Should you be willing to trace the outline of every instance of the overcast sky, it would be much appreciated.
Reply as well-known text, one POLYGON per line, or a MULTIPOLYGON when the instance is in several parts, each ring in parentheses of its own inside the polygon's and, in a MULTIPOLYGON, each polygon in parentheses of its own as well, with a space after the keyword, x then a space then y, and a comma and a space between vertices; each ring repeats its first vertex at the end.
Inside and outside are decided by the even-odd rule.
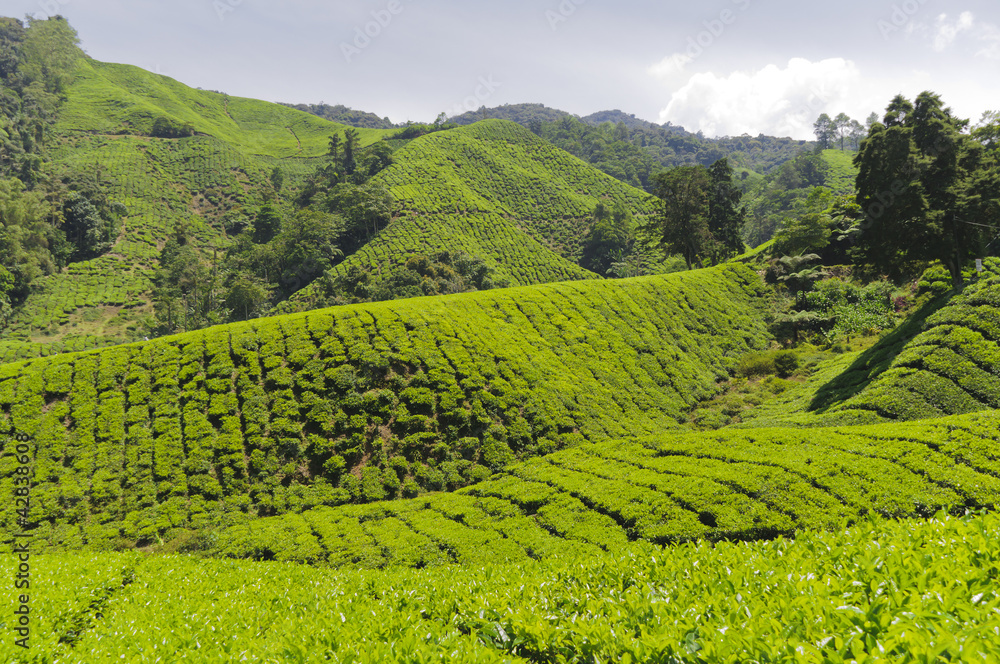
POLYGON ((616 108, 654 122, 671 122, 713 136, 747 133, 812 138, 812 123, 819 114, 845 112, 863 122, 871 111, 881 111, 897 92, 912 98, 923 90, 934 90, 962 117, 978 120, 984 110, 1000 110, 1000 4, 993 0, 849 0, 816 3, 786 0, 714 0, 707 2, 663 0, 513 0, 489 2, 439 0, 4 0, 2 13, 12 16, 62 14, 77 28, 85 52, 98 60, 133 64, 172 77, 188 85, 271 101, 341 104, 399 121, 432 121, 437 115, 508 103, 537 102, 581 115, 616 108))

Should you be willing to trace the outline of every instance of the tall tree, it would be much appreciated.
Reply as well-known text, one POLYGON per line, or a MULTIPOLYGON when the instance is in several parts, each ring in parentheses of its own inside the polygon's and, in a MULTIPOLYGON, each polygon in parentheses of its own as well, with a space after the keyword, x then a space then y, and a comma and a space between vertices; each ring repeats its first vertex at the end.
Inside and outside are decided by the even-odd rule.
POLYGON ((845 146, 845 140, 850 136, 852 127, 852 119, 845 113, 839 113, 833 121, 833 127, 836 137, 839 141, 841 150, 843 151, 845 146))
POLYGON ((725 157, 715 162, 708 170, 710 180, 708 221, 708 228, 713 241, 710 253, 715 264, 741 253, 744 249, 742 233, 746 218, 746 209, 739 206, 743 193, 733 182, 733 171, 725 157))
POLYGON ((330 136, 328 146, 328 154, 332 159, 332 161, 335 166, 339 165, 341 140, 340 133, 330 136))
POLYGON ((708 225, 710 178, 704 166, 682 166, 658 174, 654 179, 654 194, 661 200, 659 212, 641 228, 649 237, 668 253, 682 255, 689 270, 704 256, 711 241, 711 235, 708 225))
POLYGON ((344 146, 344 158, 343 163, 344 171, 349 175, 353 174, 356 169, 356 153, 359 147, 359 134, 357 130, 348 128, 345 132, 344 146))
POLYGON ((828 114, 822 113, 814 124, 814 133, 816 136, 820 149, 831 149, 836 133, 835 124, 828 114))

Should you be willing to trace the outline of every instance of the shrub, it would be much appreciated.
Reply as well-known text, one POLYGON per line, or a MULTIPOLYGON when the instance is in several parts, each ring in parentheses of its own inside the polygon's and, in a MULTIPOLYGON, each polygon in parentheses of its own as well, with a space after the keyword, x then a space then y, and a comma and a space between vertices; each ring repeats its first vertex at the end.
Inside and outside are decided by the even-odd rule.
POLYGON ((785 351, 775 353, 773 359, 774 368, 779 377, 786 378, 792 375, 800 367, 800 361, 797 355, 792 351, 785 351))
POLYGON ((741 358, 736 371, 737 375, 748 378, 758 376, 772 375, 776 371, 774 354, 768 353, 752 353, 741 358))

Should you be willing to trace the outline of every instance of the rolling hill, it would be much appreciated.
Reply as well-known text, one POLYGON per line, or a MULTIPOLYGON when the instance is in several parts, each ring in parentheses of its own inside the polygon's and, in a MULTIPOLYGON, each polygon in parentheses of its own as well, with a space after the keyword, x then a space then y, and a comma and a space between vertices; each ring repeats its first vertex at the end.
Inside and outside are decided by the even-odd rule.
POLYGON ((315 509, 230 527, 212 540, 212 555, 366 568, 447 564, 481 565, 621 550, 637 541, 663 545, 696 540, 752 540, 792 534, 799 529, 830 529, 870 515, 892 518, 925 517, 940 511, 962 513, 968 509, 995 508, 1000 497, 1000 460, 992 447, 1000 422, 995 412, 914 423, 805 430, 769 429, 690 434, 664 434, 636 440, 607 441, 560 451, 513 466, 502 474, 456 492, 388 503, 315 509))
POLYGON ((958 293, 948 293, 929 302, 895 330, 883 337, 870 349, 837 358, 802 385, 792 389, 748 418, 740 427, 777 426, 816 426, 896 420, 912 420, 996 409, 1000 404, 1000 329, 997 324, 997 306, 1000 301, 1000 260, 993 258, 985 260, 983 274, 958 293))
MULTIPOLYGON (((641 191, 620 182, 534 136, 531 132, 509 121, 487 120, 470 126, 426 135, 414 140, 394 153, 395 163, 374 178, 385 185, 402 208, 392 224, 335 269, 341 275, 354 266, 386 278, 413 254, 427 254, 444 249, 483 257, 499 276, 514 286, 597 277, 578 265, 582 241, 597 202, 604 202, 609 209, 619 202, 632 212, 637 223, 654 211, 654 199, 641 191)), ((297 299, 308 301, 311 293, 307 288, 297 299)))
MULTIPOLYGON (((616 281, 584 281, 344 307, 248 322, 102 350, 0 365, 0 433, 20 432, 35 437, 36 480, 33 490, 38 540, 65 547, 107 547, 117 542, 150 543, 180 528, 204 528, 323 505, 377 500, 463 486, 480 480, 516 461, 592 440, 644 435, 672 428, 696 400, 712 393, 742 355, 766 344, 764 287, 757 275, 742 265, 730 265, 699 272, 616 281)), ((1 486, 13 490, 12 458, 4 448, 1 486)), ((16 513, 10 504, 2 513, 3 528, 10 528, 16 513)))
MULTIPOLYGON (((16 312, 0 343, 0 361, 99 347, 141 338, 135 319, 148 309, 152 274, 165 241, 177 220, 192 220, 197 243, 208 255, 228 245, 222 219, 227 213, 254 210, 263 202, 271 171, 278 165, 293 180, 302 178, 321 162, 329 135, 346 127, 274 104, 192 89, 168 78, 133 67, 82 59, 52 132, 50 152, 56 167, 71 167, 92 174, 112 199, 127 207, 122 233, 109 254, 70 265, 62 272, 39 279, 25 304, 16 312), (185 138, 161 138, 150 135, 157 118, 166 118, 173 126, 188 124, 195 135, 185 138)), ((387 133, 380 130, 361 130, 361 145, 372 144, 387 133)))

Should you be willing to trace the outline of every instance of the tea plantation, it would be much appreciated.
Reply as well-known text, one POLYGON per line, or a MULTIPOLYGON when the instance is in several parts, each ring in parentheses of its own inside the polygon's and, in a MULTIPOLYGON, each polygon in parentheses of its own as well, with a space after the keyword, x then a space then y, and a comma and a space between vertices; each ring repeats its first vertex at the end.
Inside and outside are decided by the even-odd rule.
MULTIPOLYGON (((864 520, 836 532, 802 531, 795 538, 753 543, 690 543, 663 552, 638 543, 613 552, 564 556, 516 564, 367 571, 333 571, 292 564, 199 560, 184 556, 146 557, 136 554, 68 554, 33 557, 31 656, 37 661, 85 661, 97 664, 122 661, 397 662, 656 662, 887 662, 994 661, 1000 656, 1000 596, 995 585, 1000 549, 1000 516, 990 515, 900 521, 864 520)), ((0 659, 21 662, 25 651, 6 639, 0 642, 0 659)), ((14 575, 14 557, 0 559, 0 575, 14 575)))
MULTIPOLYGON (((57 137, 50 149, 54 162, 92 173, 111 199, 126 206, 122 232, 110 253, 93 260, 72 264, 62 272, 41 278, 0 339, 0 362, 94 348, 139 338, 135 318, 148 310, 152 271, 170 231, 178 220, 192 221, 196 244, 209 255, 230 243, 223 228, 223 215, 231 211, 251 214, 261 203, 266 181, 277 164, 293 182, 311 172, 325 153, 329 136, 345 127, 278 105, 191 89, 171 79, 128 66, 82 60, 53 131, 57 137), (189 123, 195 135, 185 138, 162 138, 150 136, 155 119, 164 117, 175 123, 189 123)), ((380 130, 361 130, 361 146, 371 144, 386 134, 380 130)))
MULTIPOLYGON (((356 266, 377 275, 389 272, 413 254, 427 254, 443 248, 484 258, 497 274, 515 286, 596 277, 578 264, 584 234, 597 203, 602 201, 610 210, 617 202, 633 213, 635 225, 654 211, 654 198, 603 173, 542 140, 523 127, 508 121, 488 120, 473 125, 419 137, 394 153, 395 163, 375 178, 386 186, 402 208, 398 216, 389 227, 336 268, 339 275, 356 266)), ((310 301, 311 289, 304 289, 296 299, 310 301)))
MULTIPOLYGON (((764 285, 743 265, 727 265, 711 270, 614 282, 590 281, 346 307, 232 325, 88 353, 0 365, 0 433, 17 431, 35 437, 36 472, 33 497, 40 541, 68 547, 150 543, 180 528, 201 528, 320 506, 411 496, 431 490, 453 489, 485 479, 512 462, 588 441, 644 435, 670 429, 694 401, 709 394, 743 354, 766 343, 764 285)), ((2 486, 12 490, 11 458, 5 454, 2 486)), ((2 516, 5 529, 15 522, 10 504, 2 516)))
POLYGON ((760 429, 744 432, 672 434, 579 446, 516 465, 501 474, 456 492, 389 503, 312 510, 230 527, 212 538, 212 554, 233 557, 359 567, 414 566, 448 563, 483 565, 504 559, 514 562, 598 550, 615 552, 635 541, 669 544, 692 540, 751 540, 791 534, 802 528, 829 528, 870 515, 894 518, 927 516, 941 510, 960 514, 967 509, 994 508, 1000 499, 1000 457, 993 444, 1000 431, 1000 418, 993 412, 916 423, 822 429, 760 429))

